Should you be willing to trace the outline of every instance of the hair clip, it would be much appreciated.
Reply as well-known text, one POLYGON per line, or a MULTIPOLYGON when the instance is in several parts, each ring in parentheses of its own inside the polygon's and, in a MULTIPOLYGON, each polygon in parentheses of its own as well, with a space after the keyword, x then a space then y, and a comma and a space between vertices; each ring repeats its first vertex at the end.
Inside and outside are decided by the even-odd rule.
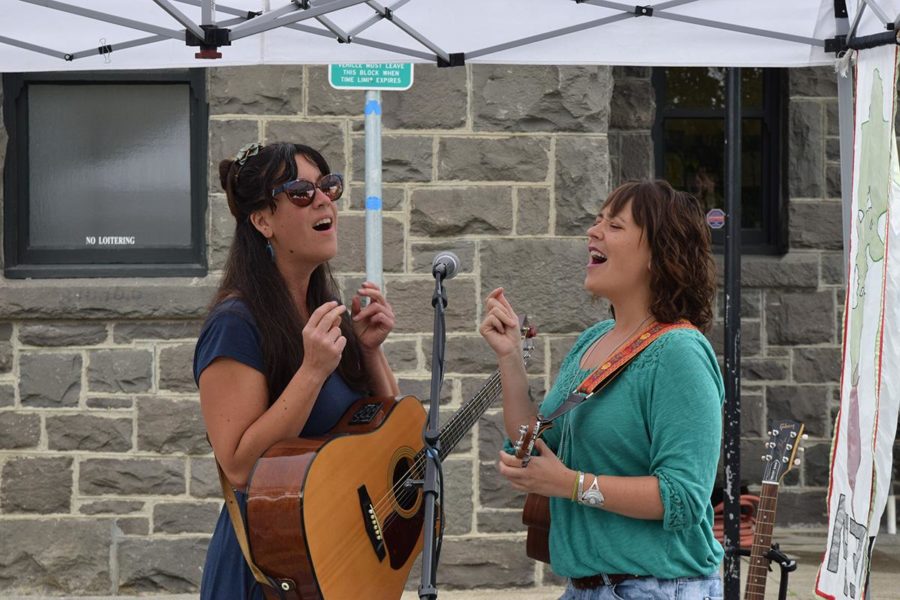
POLYGON ((240 148, 240 149, 235 157, 235 161, 242 167, 250 157, 257 155, 262 147, 261 143, 255 142, 247 144, 240 148))

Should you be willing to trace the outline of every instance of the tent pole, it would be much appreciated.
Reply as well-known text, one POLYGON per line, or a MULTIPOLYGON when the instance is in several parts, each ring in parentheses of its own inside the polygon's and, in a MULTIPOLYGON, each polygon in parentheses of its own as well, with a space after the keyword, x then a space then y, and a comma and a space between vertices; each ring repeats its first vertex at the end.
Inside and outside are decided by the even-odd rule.
MULTIPOLYGON (((850 226, 852 222, 851 212, 853 139, 854 125, 853 90, 853 69, 849 67, 845 77, 837 73, 839 125, 839 136, 841 179, 843 256, 845 286, 849 259, 850 226)), ((845 9, 841 17, 836 5, 836 35, 846 35, 849 30, 849 20, 845 9)))
POLYGON ((741 68, 728 68, 726 83, 726 129, 725 133, 726 189, 725 273, 725 388, 724 429, 725 481, 724 506, 724 599, 729 600, 740 600, 740 445, 741 439, 740 368, 741 324, 740 320, 741 298, 741 112, 741 68))
POLYGON ((365 225, 366 279, 383 288, 382 259, 382 146, 381 117, 382 113, 381 92, 377 90, 366 91, 366 97, 364 113, 365 117, 365 225))

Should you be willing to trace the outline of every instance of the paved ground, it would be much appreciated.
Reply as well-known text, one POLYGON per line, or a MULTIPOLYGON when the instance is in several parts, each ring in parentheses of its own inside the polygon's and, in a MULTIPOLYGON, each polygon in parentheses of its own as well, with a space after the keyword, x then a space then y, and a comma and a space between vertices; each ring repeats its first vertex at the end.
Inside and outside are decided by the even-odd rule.
MULTIPOLYGON (((798 562, 798 569, 789 575, 788 598, 810 600, 817 598, 814 594, 816 572, 824 550, 824 534, 820 531, 795 531, 785 535, 779 535, 778 540, 787 554, 798 562)), ((877 543, 872 564, 869 600, 900 600, 900 537, 881 534, 877 543)), ((461 591, 439 590, 438 598, 444 600, 552 600, 558 598, 563 589, 556 587, 526 590, 514 589, 467 590, 461 591)), ((778 596, 779 579, 777 572, 771 574, 766 591, 766 600, 776 600, 778 596)), ((155 600, 194 600, 196 595, 146 595, 139 598, 155 600)), ((113 597, 57 597, 52 600, 109 600, 113 597)), ((0 595, 5 600, 37 600, 37 596, 20 596, 12 597, 0 595)), ((400 600, 418 600, 416 592, 405 592, 400 600)), ((746 561, 742 565, 742 574, 746 574, 746 561)))

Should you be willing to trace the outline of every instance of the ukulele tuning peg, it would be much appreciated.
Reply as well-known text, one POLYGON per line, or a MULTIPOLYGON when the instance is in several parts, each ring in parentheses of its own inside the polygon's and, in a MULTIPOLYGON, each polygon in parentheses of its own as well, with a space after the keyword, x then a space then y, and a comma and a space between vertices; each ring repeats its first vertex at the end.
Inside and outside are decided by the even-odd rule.
POLYGON ((523 434, 527 432, 528 430, 528 426, 524 424, 523 424, 519 426, 518 431, 521 434, 523 434))
POLYGON ((765 462, 767 460, 766 455, 763 455, 760 457, 763 462, 765 462))

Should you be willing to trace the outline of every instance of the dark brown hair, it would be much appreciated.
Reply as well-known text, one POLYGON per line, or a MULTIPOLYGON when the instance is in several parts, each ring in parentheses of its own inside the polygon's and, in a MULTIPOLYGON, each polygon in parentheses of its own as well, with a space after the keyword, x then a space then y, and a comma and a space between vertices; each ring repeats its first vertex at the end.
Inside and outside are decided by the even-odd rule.
POLYGON ((611 192, 604 204, 613 217, 630 204, 633 219, 646 233, 651 254, 651 312, 658 321, 666 324, 685 318, 702 331, 708 330, 713 317, 712 308, 716 287, 715 264, 711 254, 711 236, 698 201, 690 194, 676 190, 665 180, 632 180, 624 183, 611 192))
MULTIPOLYGON (((310 160, 324 174, 332 172, 321 153, 308 146, 289 143, 274 143, 259 148, 258 153, 246 157, 243 164, 231 159, 222 160, 219 164, 220 182, 226 193, 229 208, 237 223, 223 278, 211 308, 227 298, 236 297, 246 304, 259 327, 270 405, 279 397, 303 361, 302 330, 305 324, 288 290, 286 283, 266 250, 267 239, 250 223, 250 214, 263 208, 277 209, 271 190, 280 184, 297 178, 296 156, 300 155, 310 160)), ((369 381, 361 360, 361 352, 349 315, 345 312, 341 324, 342 333, 348 340, 337 371, 353 389, 364 390, 369 381)), ((311 276, 307 292, 307 302, 311 311, 329 300, 339 300, 338 288, 327 263, 316 268, 311 276)))

